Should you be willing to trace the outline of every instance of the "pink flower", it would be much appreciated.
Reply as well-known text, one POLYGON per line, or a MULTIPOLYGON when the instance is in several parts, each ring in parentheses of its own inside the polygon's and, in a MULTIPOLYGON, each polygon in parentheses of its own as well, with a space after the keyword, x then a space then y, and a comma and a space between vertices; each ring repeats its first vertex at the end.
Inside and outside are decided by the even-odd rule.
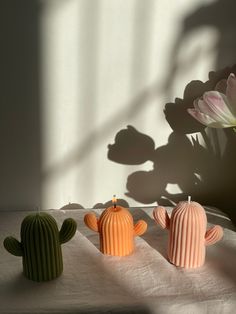
POLYGON ((236 126, 236 77, 232 72, 227 79, 226 94, 216 91, 209 91, 204 93, 202 97, 195 100, 194 103, 194 109, 187 109, 189 114, 190 114, 197 120, 203 124, 210 127, 215 128, 225 128, 232 127, 236 126))

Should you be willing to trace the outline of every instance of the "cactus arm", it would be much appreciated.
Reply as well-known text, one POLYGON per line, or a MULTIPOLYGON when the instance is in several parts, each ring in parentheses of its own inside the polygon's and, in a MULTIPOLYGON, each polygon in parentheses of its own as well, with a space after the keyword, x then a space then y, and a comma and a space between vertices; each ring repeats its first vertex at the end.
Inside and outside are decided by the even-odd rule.
POLYGON ((87 213, 84 217, 84 222, 87 226, 88 227, 92 230, 96 232, 98 232, 98 220, 94 214, 90 213, 88 215, 87 213))
POLYGON ((221 226, 217 225, 216 225, 208 230, 207 231, 205 235, 205 243, 207 246, 212 245, 219 241, 223 236, 223 230, 221 226))
POLYGON ((139 236, 143 234, 147 229, 147 223, 145 221, 141 220, 140 220, 135 224, 134 229, 134 234, 135 236, 139 236))
POLYGON ((74 235, 76 231, 77 227, 77 224, 74 219, 70 218, 66 218, 68 219, 65 219, 60 230, 59 235, 59 239, 61 244, 68 242, 74 235))
POLYGON ((161 206, 157 206, 153 211, 153 216, 156 222, 160 224, 163 229, 169 229, 170 225, 170 219, 167 212, 165 208, 161 206))
POLYGON ((4 243, 3 243, 6 250, 10 253, 16 256, 23 256, 23 251, 22 244, 17 240, 13 237, 7 237, 6 239, 5 237, 4 243))

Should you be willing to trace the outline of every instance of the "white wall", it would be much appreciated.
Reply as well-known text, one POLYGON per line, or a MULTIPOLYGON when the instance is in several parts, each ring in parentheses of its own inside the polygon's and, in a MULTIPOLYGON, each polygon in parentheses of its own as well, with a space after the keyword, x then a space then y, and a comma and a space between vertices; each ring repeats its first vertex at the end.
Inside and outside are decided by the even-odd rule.
MULTIPOLYGON (((175 97, 182 97, 185 86, 193 79, 207 80, 208 71, 215 69, 217 58, 215 46, 218 40, 218 30, 210 25, 204 25, 195 29, 183 38, 180 47, 173 51, 182 30, 184 18, 199 8, 213 2, 204 0, 178 0, 172 1, 158 0, 132 0, 128 1, 116 0, 79 0, 62 1, 44 0, 42 4, 40 19, 41 45, 41 54, 42 114, 41 118, 42 134, 42 208, 58 208, 70 202, 78 203, 85 207, 91 207, 97 203, 108 201, 114 193, 120 198, 124 198, 133 206, 141 203, 125 196, 127 176, 134 171, 152 169, 154 164, 150 161, 140 165, 124 165, 113 162, 107 158, 108 144, 113 144, 116 133, 128 125, 134 126, 138 131, 150 136, 154 140, 156 148, 166 144, 172 130, 166 120, 163 111, 166 103, 173 101, 175 97), (172 68, 173 54, 178 67, 174 74, 172 68), (172 82, 166 88, 165 83, 168 79, 172 82)), ((177 184, 169 184, 168 189, 172 192, 182 192, 177 184)))
POLYGON ((0 210, 14 209, 59 208, 69 203, 76 203, 88 208, 109 201, 114 194, 128 202, 130 206, 175 202, 191 194, 196 201, 225 208, 234 202, 236 144, 233 130, 209 130, 202 128, 186 112, 186 108, 192 105, 193 99, 207 89, 211 89, 220 77, 226 77, 231 70, 236 73, 236 67, 225 71, 217 71, 206 84, 199 82, 208 80, 208 72, 235 64, 236 44, 235 0, 177 0, 173 1, 159 0, 28 0, 8 0, 0 2, 0 34, 1 42, 0 57, 1 65, 0 78, 1 82, 0 105, 0 210))

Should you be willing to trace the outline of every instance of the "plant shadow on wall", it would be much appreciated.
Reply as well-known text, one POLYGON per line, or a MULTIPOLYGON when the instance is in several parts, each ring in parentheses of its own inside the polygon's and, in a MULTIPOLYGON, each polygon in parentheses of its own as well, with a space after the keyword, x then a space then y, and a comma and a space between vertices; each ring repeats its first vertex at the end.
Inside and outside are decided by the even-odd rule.
POLYGON ((179 72, 187 71, 202 58, 202 60, 209 59, 209 53, 214 55, 215 61, 215 69, 221 69, 229 65, 235 63, 236 45, 236 39, 235 35, 236 21, 234 17, 236 6, 235 0, 218 0, 198 7, 191 12, 182 20, 180 33, 176 38, 171 50, 169 58, 169 67, 168 76, 165 83, 166 91, 167 93, 171 93, 174 82, 179 72), (203 37, 201 41, 189 55, 183 53, 189 45, 185 41, 191 39, 192 44, 198 31, 204 32, 206 29, 213 30, 217 38, 213 35, 206 41, 206 34, 200 35, 203 37), (212 41, 213 38, 214 44, 212 41))
POLYGON ((236 66, 216 72, 210 72, 208 81, 204 83, 200 81, 191 81, 185 88, 183 99, 176 99, 174 103, 170 103, 166 104, 165 111, 166 118, 173 131, 169 136, 167 145, 156 148, 154 140, 149 136, 140 132, 132 126, 129 126, 125 129, 121 130, 116 134, 114 144, 108 146, 108 158, 112 161, 122 164, 131 165, 138 165, 150 160, 153 164, 153 169, 149 171, 137 171, 128 175, 126 187, 127 189, 126 195, 143 204, 150 204, 156 202, 161 205, 171 205, 179 201, 187 198, 187 195, 191 195, 193 199, 204 205, 216 206, 229 215, 236 225, 236 211, 234 207, 235 199, 235 193, 234 188, 236 184, 236 135, 232 129, 209 129, 196 121, 187 112, 187 108, 193 107, 193 100, 201 96, 206 91, 213 90, 218 82, 223 78, 227 78, 230 72, 236 73, 236 66), (168 192, 167 187, 168 183, 173 184, 177 184, 182 192, 174 194, 168 192))

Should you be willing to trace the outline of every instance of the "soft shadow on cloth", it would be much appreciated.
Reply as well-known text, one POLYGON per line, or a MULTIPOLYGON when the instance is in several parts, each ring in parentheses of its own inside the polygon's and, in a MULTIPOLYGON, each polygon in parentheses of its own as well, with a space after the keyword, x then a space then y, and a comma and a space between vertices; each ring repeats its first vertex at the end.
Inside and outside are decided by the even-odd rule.
POLYGON ((188 84, 185 89, 183 99, 176 99, 175 102, 166 104, 164 112, 167 120, 173 131, 169 136, 167 144, 156 148, 154 139, 147 135, 140 132, 131 125, 126 128, 119 131, 115 137, 114 143, 108 145, 108 159, 121 164, 132 165, 139 165, 149 160, 153 163, 153 169, 149 171, 140 170, 132 173, 128 176, 126 184, 126 195, 139 202, 145 204, 157 203, 161 205, 172 205, 181 200, 187 199, 187 195, 191 195, 193 199, 205 205, 215 206, 226 212, 235 224, 236 222, 236 211, 234 207, 235 194, 234 187, 236 184, 236 167, 235 163, 236 157, 236 135, 232 129, 223 129, 217 130, 207 128, 196 121, 187 113, 187 108, 193 107, 193 101, 196 97, 200 97, 205 91, 214 89, 215 85, 219 80, 228 76, 230 72, 236 73, 236 66, 219 71, 209 73, 209 80, 204 83, 200 81, 193 81, 188 84), (167 187, 168 183, 177 184, 182 192, 176 194, 168 192, 167 187), (199 142, 200 134, 202 139, 203 143, 199 142), (126 150, 126 154, 122 153, 126 150), (224 137, 223 142, 221 137, 224 137), (190 134, 198 133, 194 135, 190 134))
MULTIPOLYGON (((12 259, 4 249, 2 245, 0 247, 2 255, 2 266, 4 263, 6 270, 1 274, 0 287, 0 295, 1 313, 19 312, 20 313, 41 313, 54 311, 56 313, 125 313, 150 313, 148 304, 145 299, 141 299, 132 292, 132 281, 129 286, 113 274, 113 268, 107 269, 104 257, 89 240, 78 231, 68 246, 62 246, 63 258, 63 266, 64 270, 60 277, 50 281, 42 282, 36 282, 29 280, 22 275, 22 262, 20 257, 12 262, 12 259)), ((81 210, 73 214, 73 218, 78 218, 82 221, 81 210)), ((6 231, 12 226, 16 225, 8 219, 6 226, 6 231)), ((80 230, 87 232, 91 231, 83 226, 80 230)), ((18 215, 21 219, 21 212, 13 216, 18 220, 18 215)), ((55 217, 61 217, 58 210, 55 217)), ((1 235, 1 243, 5 236, 1 235)), ((3 215, 8 217, 10 215, 3 215)))

